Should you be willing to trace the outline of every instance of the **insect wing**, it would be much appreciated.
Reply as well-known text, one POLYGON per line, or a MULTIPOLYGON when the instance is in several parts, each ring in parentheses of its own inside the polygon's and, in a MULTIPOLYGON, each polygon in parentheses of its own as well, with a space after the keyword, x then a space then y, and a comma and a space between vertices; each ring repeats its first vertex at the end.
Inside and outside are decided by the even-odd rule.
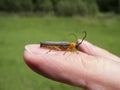
POLYGON ((47 41, 39 43, 41 44, 40 47, 48 48, 54 50, 59 50, 66 51, 69 46, 69 42, 56 42, 50 41, 47 41))
POLYGON ((47 41, 39 43, 42 45, 40 46, 69 46, 69 42, 54 42, 50 41, 47 41))

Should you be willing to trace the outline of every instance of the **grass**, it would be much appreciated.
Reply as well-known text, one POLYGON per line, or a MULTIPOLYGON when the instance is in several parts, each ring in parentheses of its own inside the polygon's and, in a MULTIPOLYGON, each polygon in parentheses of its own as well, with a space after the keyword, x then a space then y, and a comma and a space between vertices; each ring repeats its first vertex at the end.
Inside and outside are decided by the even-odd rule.
MULTIPOLYGON (((58 83, 54 81, 45 78, 37 74, 28 68, 26 64, 24 63, 23 56, 24 46, 27 44, 34 43, 38 43, 41 41, 52 40, 57 41, 62 40, 66 40, 63 38, 68 37, 68 34, 72 33, 76 33, 79 38, 83 37, 82 36, 81 32, 83 31, 87 31, 88 35, 86 39, 94 44, 106 49, 115 54, 119 56, 120 56, 120 47, 119 49, 120 43, 120 39, 119 41, 120 35, 120 30, 119 32, 120 26, 120 17, 115 17, 109 18, 103 17, 87 18, 81 18, 77 17, 71 18, 67 18, 59 17, 61 18, 51 17, 6 17, 0 16, 0 90, 81 90, 80 88, 74 87, 64 84, 58 83)), ((69 39, 74 40, 74 37, 70 37, 72 38, 67 38, 69 39)))

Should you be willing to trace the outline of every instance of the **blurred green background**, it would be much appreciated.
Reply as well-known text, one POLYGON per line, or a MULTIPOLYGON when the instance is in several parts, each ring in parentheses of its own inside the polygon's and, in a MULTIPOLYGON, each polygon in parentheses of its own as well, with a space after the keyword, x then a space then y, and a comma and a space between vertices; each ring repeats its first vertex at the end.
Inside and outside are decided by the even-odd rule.
MULTIPOLYGON (((79 4, 78 0, 74 0, 74 5, 70 4, 73 3, 73 0, 18 0, 1 0, 0 7, 0 90, 82 90, 82 89, 53 81, 45 78, 37 74, 28 68, 26 64, 24 63, 23 56, 24 46, 27 44, 39 44, 41 40, 42 41, 46 41, 51 40, 56 41, 67 40, 65 39, 70 33, 74 33, 79 37, 77 38, 81 38, 82 36, 81 32, 85 30, 88 34, 86 40, 91 42, 96 45, 105 49, 119 56, 120 56, 120 39, 119 41, 120 35, 120 24, 119 7, 120 7, 117 0, 106 0, 106 2, 103 0, 90 0, 92 1, 86 0, 79 0, 79 4), (105 4, 104 6, 101 6, 101 2, 105 4), (113 3, 114 2, 113 6, 109 3, 113 3), (77 2, 78 4, 76 5, 77 2)), ((75 40, 74 37, 69 37, 69 40, 75 40)))

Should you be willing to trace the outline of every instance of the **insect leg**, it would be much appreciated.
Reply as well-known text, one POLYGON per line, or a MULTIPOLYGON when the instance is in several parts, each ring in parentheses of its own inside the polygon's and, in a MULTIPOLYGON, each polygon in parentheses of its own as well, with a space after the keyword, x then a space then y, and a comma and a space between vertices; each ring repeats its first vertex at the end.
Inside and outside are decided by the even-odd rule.
POLYGON ((47 53, 47 54, 53 50, 55 50, 60 51, 61 49, 57 46, 51 46, 47 48, 51 48, 50 49, 47 53))

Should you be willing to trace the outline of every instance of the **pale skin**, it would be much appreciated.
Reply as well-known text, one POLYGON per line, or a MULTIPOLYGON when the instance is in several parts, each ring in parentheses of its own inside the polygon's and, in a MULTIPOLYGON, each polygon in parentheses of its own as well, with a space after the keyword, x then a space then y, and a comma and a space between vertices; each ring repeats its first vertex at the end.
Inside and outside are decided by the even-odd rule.
POLYGON ((53 50, 48 53, 48 49, 40 48, 40 46, 39 44, 35 44, 27 45, 25 47, 24 55, 24 59, 27 65, 33 70, 39 74, 51 79, 57 81, 80 87, 81 87, 86 90, 120 90, 120 58, 103 49, 96 46, 86 41, 83 41, 83 42, 79 47, 81 51, 79 51, 79 53, 67 51, 65 55, 64 56, 64 51, 55 51, 53 50))

